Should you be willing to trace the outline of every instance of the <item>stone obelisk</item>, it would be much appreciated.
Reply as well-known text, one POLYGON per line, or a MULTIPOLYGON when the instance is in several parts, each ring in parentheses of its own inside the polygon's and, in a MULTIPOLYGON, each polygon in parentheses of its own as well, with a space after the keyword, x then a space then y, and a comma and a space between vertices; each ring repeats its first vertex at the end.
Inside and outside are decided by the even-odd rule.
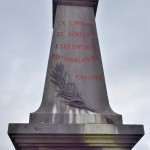
POLYGON ((101 59, 96 27, 95 20, 95 15, 98 2, 97 0, 88 0, 83 1, 71 0, 58 0, 53 2, 54 6, 54 28, 51 47, 48 66, 43 98, 40 108, 35 112, 31 114, 30 119, 30 123, 36 123, 41 122, 46 123, 50 122, 51 123, 107 123, 112 122, 116 124, 121 124, 122 122, 121 116, 113 112, 110 107, 108 100, 104 76, 102 63, 101 59))
POLYGON ((95 21, 95 17, 98 3, 98 0, 53 0, 53 34, 46 77, 42 103, 38 110, 30 114, 29 124, 10 124, 9 127, 8 133, 13 143, 17 150, 57 150, 70 149, 77 150, 75 149, 86 150, 130 150, 144 134, 144 130, 142 125, 123 125, 122 120, 122 116, 114 112, 109 105, 101 57, 95 21))

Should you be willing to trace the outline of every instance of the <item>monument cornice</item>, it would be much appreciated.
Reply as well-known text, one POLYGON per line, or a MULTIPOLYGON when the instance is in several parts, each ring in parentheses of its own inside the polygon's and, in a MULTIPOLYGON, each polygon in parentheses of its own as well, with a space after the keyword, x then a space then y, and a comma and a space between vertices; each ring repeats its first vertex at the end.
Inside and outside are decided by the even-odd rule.
POLYGON ((54 24, 54 23, 56 12, 57 5, 63 5, 78 6, 93 7, 94 8, 94 12, 96 16, 97 8, 99 0, 53 0, 53 26, 54 24))

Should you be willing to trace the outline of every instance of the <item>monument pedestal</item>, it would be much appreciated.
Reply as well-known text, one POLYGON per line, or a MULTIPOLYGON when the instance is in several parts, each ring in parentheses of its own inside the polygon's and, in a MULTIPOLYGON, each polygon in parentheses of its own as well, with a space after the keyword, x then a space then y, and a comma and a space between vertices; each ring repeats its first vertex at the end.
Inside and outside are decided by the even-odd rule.
POLYGON ((131 150, 135 145, 141 138, 143 136, 144 130, 142 125, 124 125, 102 124, 46 124, 42 123, 37 124, 33 123, 34 124, 10 124, 9 127, 8 133, 16 149, 17 150, 131 150))

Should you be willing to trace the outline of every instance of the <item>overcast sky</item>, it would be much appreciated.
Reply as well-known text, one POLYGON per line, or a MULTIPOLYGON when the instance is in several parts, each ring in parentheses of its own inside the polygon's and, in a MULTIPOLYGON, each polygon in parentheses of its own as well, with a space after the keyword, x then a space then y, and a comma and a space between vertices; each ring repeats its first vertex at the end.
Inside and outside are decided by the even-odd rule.
MULTIPOLYGON (((42 98, 47 65, 50 46, 52 33, 52 4, 51 0, 0 0, 0 121, 0 150, 15 150, 7 134, 8 123, 28 123, 29 117, 29 113, 36 111, 40 105, 42 98)), ((122 114, 123 118, 124 124, 144 124, 146 134, 134 148, 134 150, 150 150, 150 0, 100 0, 96 18, 97 27, 105 75, 109 99, 111 106, 115 112, 122 114)))

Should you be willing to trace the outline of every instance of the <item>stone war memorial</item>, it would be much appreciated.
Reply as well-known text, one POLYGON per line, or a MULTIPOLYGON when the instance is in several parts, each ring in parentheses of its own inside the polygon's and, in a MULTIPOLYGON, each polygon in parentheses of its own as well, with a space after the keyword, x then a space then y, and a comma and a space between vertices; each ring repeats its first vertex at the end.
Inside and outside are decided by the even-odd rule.
POLYGON ((108 99, 102 63, 95 21, 96 12, 99 0, 53 0, 53 33, 46 78, 42 102, 38 110, 30 114, 29 123, 25 124, 9 124, 8 130, 8 134, 16 150, 131 150, 138 142, 144 134, 144 129, 143 125, 125 125, 122 120, 122 116, 116 113, 112 110, 108 99))

